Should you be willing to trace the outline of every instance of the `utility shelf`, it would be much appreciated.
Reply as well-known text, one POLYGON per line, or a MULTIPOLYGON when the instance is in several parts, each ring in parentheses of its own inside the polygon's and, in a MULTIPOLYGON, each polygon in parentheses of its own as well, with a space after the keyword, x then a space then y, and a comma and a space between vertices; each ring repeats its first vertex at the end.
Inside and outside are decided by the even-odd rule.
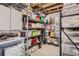
MULTIPOLYGON (((44 24, 44 22, 36 21, 37 20, 28 19, 28 22, 33 23, 39 23, 44 24)), ((26 22, 27 22, 27 21, 26 20, 26 22)))
POLYGON ((62 29, 79 29, 79 27, 62 27, 62 29))
POLYGON ((60 37, 49 37, 52 38, 57 38, 58 39, 60 37))
POLYGON ((55 23, 44 23, 48 25, 50 25, 55 23))
POLYGON ((29 30, 35 29, 40 30, 44 30, 46 28, 29 28, 29 30))
POLYGON ((30 37, 29 38, 29 39, 37 37, 44 35, 45 34, 40 34, 42 35, 38 35, 30 37))
MULTIPOLYGON (((28 28, 30 30, 44 30, 46 28, 28 28)), ((27 30, 27 28, 22 28, 25 30, 27 30)))
POLYGON ((68 15, 63 16, 63 15, 60 17, 65 17, 74 16, 79 15, 79 13, 76 14, 68 15))

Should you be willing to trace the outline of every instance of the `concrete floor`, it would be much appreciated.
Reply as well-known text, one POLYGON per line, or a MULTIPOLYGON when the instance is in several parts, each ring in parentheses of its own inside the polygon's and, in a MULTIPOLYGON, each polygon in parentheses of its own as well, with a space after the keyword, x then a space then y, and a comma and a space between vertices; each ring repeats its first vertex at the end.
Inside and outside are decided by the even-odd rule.
POLYGON ((59 56, 59 47, 57 46, 45 44, 46 45, 43 45, 41 49, 37 49, 35 52, 31 53, 31 56, 59 56))

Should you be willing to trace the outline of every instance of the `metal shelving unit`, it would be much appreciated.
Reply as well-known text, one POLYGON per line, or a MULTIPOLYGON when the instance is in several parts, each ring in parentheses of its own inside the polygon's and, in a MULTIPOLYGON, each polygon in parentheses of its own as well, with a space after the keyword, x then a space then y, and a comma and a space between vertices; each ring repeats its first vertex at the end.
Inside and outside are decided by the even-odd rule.
MULTIPOLYGON (((31 29, 36 30, 44 30, 46 28, 28 28, 28 30, 33 30, 31 29)), ((25 27, 24 30, 27 30, 25 27)))
MULTIPOLYGON (((35 23, 39 23, 44 24, 44 22, 40 22, 40 21, 33 20, 29 18, 28 22, 35 23)), ((27 23, 27 20, 26 21, 27 23)))
POLYGON ((63 17, 67 17, 79 15, 79 13, 77 14, 75 14, 63 16, 61 12, 60 13, 60 56, 64 55, 63 54, 62 49, 62 31, 64 33, 66 37, 67 37, 77 50, 78 52, 79 50, 78 46, 74 43, 74 42, 64 30, 65 29, 79 29, 79 27, 62 27, 62 19, 63 17))
POLYGON ((40 35, 29 37, 29 39, 42 36, 45 34, 42 34, 40 35))
MULTIPOLYGON (((30 45, 32 46, 28 47, 28 42, 29 39, 36 38, 40 39, 41 35, 43 40, 44 36, 44 32, 42 34, 42 31, 40 35, 38 35, 30 37, 28 37, 28 31, 31 30, 39 30, 43 31, 46 29, 44 28, 30 28, 28 27, 28 23, 37 23, 44 24, 46 23, 42 22, 30 19, 28 16, 28 15, 23 17, 25 17, 25 20, 23 20, 23 26, 25 26, 25 21, 27 24, 27 28, 25 27, 23 27, 23 29, 26 33, 25 38, 26 36, 26 40, 25 41, 28 41, 26 42, 25 43, 27 44, 26 47, 27 55, 31 55, 29 53, 29 49, 39 44, 39 43, 35 45, 30 45)), ((41 43, 41 40, 40 41, 41 43)))

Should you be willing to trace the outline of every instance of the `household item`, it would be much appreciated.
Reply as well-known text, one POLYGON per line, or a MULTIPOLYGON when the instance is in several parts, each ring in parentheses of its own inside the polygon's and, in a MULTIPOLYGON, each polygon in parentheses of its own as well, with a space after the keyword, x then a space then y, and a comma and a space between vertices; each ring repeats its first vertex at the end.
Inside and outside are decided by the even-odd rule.
POLYGON ((46 29, 49 31, 52 31, 52 25, 46 25, 46 29))
POLYGON ((25 37, 25 32, 21 32, 21 37, 25 37))
POLYGON ((41 24, 40 23, 36 23, 36 28, 41 28, 41 24))
POLYGON ((46 44, 47 44, 47 38, 44 38, 43 43, 46 44))
POLYGON ((36 16, 36 21, 40 21, 40 16, 36 16))
POLYGON ((32 45, 36 45, 37 43, 38 38, 37 40, 37 38, 33 38, 32 41, 32 45))
POLYGON ((36 30, 32 30, 32 36, 37 36, 37 31, 36 30))
POLYGON ((36 28, 44 28, 44 24, 37 23, 36 26, 36 28))
POLYGON ((50 33, 50 37, 56 37, 55 31, 51 31, 50 33))
POLYGON ((30 23, 28 24, 29 28, 35 28, 35 23, 30 23))
POLYGON ((22 15, 22 22, 23 26, 22 24, 22 29, 26 28, 25 27, 26 16, 27 17, 26 15, 22 15))
POLYGON ((51 16, 50 19, 48 21, 49 24, 52 24, 54 22, 51 16))
POLYGON ((36 16, 38 16, 34 13, 29 13, 28 15, 29 19, 36 20, 36 16))
POLYGON ((46 19, 46 24, 48 24, 48 19, 46 19))
POLYGON ((42 48, 41 43, 42 42, 38 43, 38 49, 42 48))
POLYGON ((41 28, 44 28, 44 24, 41 24, 41 28))
POLYGON ((37 33, 37 35, 40 35, 41 34, 41 30, 38 30, 37 33))
POLYGON ((24 30, 25 28, 26 30, 29 25, 30 28, 29 24, 29 22, 27 27, 27 22, 25 22, 24 26, 24 30))
POLYGON ((44 16, 40 16, 40 22, 44 22, 44 16))
POLYGON ((46 37, 47 36, 49 35, 49 31, 47 29, 45 32, 46 37))

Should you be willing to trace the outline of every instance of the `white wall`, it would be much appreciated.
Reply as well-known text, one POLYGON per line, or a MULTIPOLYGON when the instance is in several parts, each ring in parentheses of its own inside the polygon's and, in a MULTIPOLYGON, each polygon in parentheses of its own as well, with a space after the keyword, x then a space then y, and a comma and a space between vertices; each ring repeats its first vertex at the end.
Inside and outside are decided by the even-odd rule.
POLYGON ((0 5, 0 30, 10 30, 10 9, 4 6, 0 5))
POLYGON ((18 11, 12 8, 11 9, 2 5, 0 5, 0 30, 22 30, 22 16, 21 12, 18 11), (11 11, 11 12, 10 13, 10 11, 11 11))
POLYGON ((21 12, 18 11, 12 8, 11 11, 11 30, 22 30, 22 16, 21 12))

